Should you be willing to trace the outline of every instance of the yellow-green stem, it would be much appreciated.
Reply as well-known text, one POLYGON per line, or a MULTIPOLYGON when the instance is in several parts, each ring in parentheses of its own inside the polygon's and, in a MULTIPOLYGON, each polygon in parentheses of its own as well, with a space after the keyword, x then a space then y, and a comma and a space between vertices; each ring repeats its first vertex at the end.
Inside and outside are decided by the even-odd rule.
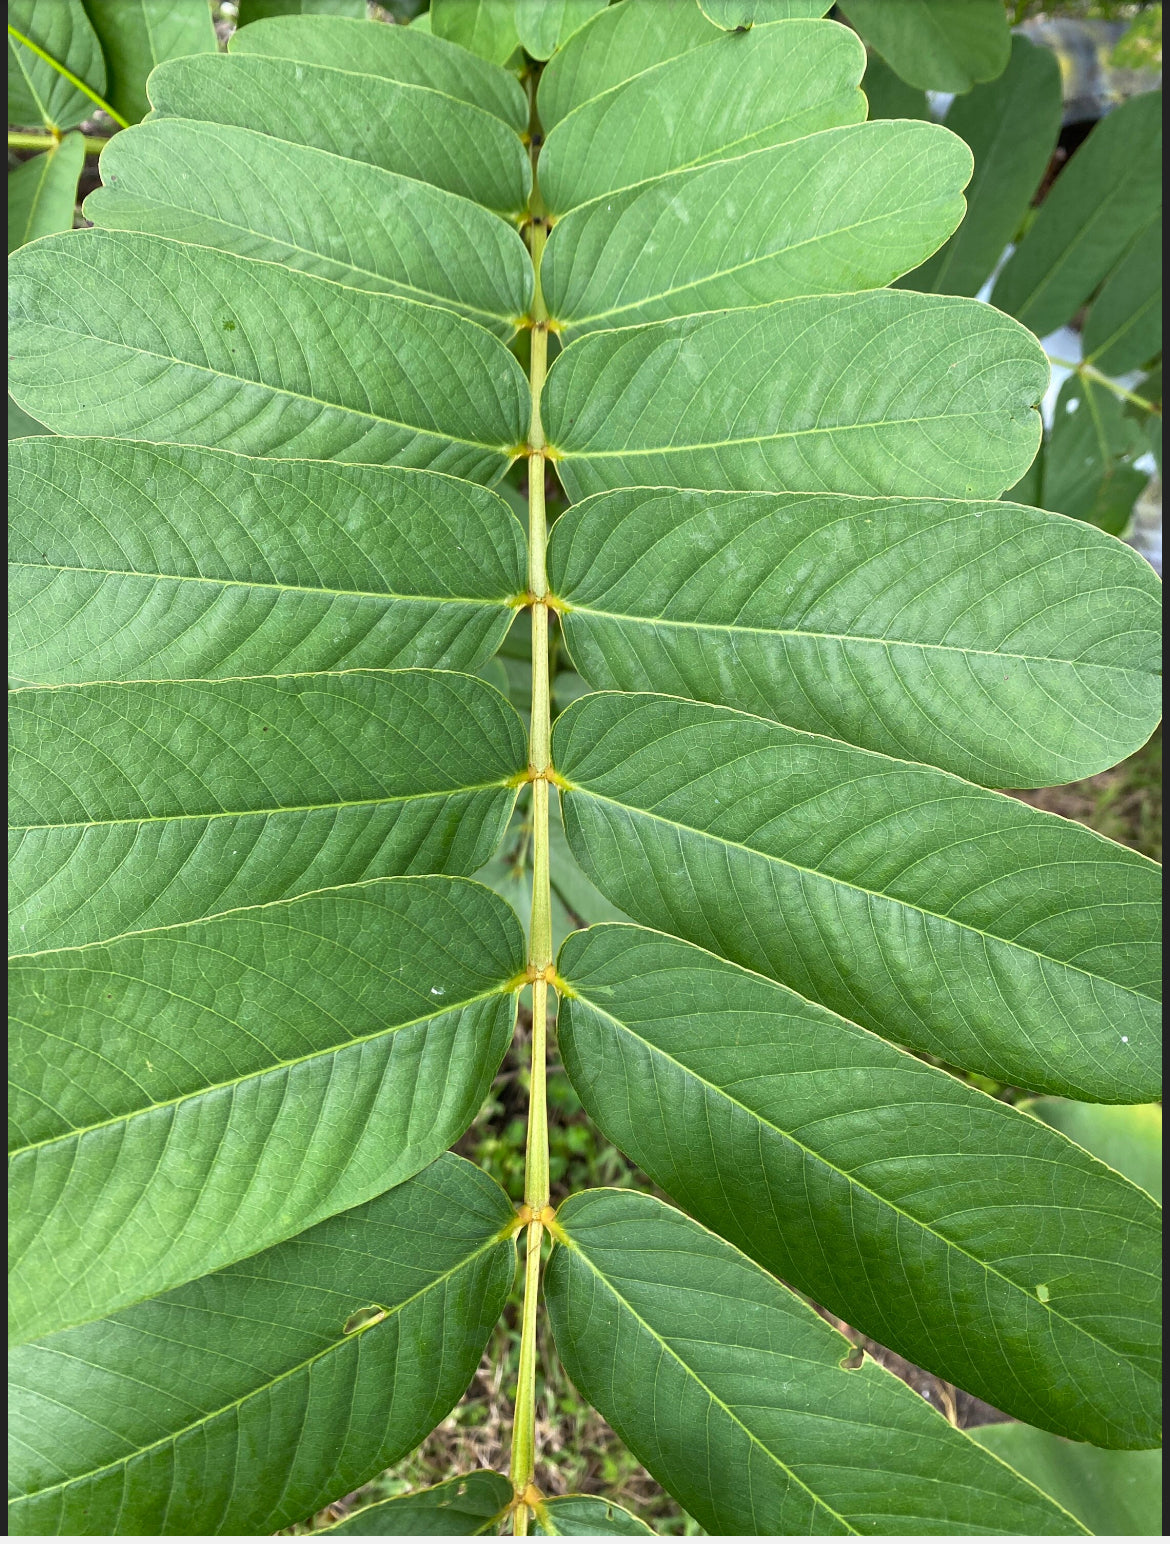
POLYGON ((130 127, 128 121, 79 77, 35 42, 9 23, 8 34, 24 47, 49 65, 92 101, 100 109, 105 112, 122 128, 130 127))
POLYGON ((531 229, 531 249, 536 275, 529 372, 531 407, 528 442, 529 526, 528 578, 532 618, 532 699, 528 766, 532 781, 532 830, 533 884, 528 963, 532 989, 532 1031, 524 1198, 531 1217, 527 1227, 520 1357, 512 1436, 511 1475, 516 1503, 513 1513, 513 1534, 526 1536, 532 1511, 527 1499, 535 1471, 537 1328, 543 1223, 538 1219, 549 1203, 549 1163, 546 1081, 546 1044, 548 1001, 547 972, 552 964, 551 899, 549 867, 550 728, 549 617, 546 563, 545 444, 539 405, 547 368, 548 320, 540 287, 539 270, 547 229, 541 215, 535 215, 531 229))
MULTIPOLYGON (((27 150, 40 151, 54 149, 66 135, 51 133, 36 133, 17 131, 8 131, 8 149, 13 150, 27 150)), ((82 136, 86 155, 99 155, 109 142, 109 138, 82 136)))

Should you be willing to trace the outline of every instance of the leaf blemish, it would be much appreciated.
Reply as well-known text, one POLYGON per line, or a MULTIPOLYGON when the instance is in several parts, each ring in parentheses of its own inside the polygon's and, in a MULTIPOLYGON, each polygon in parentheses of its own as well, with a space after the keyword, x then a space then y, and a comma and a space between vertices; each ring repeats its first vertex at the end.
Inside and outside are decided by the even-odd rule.
POLYGON ((343 1333, 348 1336, 369 1328, 385 1319, 388 1311, 380 1305, 367 1305, 355 1311, 345 1322, 343 1329, 343 1333))

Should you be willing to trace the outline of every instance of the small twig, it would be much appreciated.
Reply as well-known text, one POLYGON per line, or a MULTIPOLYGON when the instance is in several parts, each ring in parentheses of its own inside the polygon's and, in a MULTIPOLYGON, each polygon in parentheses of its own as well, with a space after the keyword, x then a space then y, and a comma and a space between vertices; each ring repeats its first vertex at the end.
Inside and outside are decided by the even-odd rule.
MULTIPOLYGON (((40 133, 8 131, 8 149, 13 150, 30 150, 39 151, 52 149, 58 145, 65 136, 48 133, 40 133)), ((86 155, 98 155, 110 141, 108 137, 82 136, 86 155)))

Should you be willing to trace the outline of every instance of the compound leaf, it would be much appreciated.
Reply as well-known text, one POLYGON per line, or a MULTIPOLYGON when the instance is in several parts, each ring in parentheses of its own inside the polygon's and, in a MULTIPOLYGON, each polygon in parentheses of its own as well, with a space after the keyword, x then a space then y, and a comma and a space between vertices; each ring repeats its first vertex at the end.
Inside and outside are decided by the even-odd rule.
POLYGON ((503 499, 483 488, 438 474, 395 468, 263 459, 198 448, 56 437, 16 447, 9 459, 13 612, 9 669, 24 684, 290 674, 300 672, 426 666, 474 671, 499 649, 526 584, 523 531, 503 499))
POLYGON ((8 252, 42 236, 70 230, 72 226, 78 185, 85 159, 84 139, 80 134, 69 133, 50 149, 29 159, 8 173, 8 252))
POLYGON ((594 688, 662 692, 732 706, 874 750, 941 767, 995 787, 1045 786, 1084 777, 1112 765, 1144 743, 1160 717, 1160 587, 1152 571, 1131 549, 1095 533, 1077 534, 1059 517, 1009 504, 653 489, 602 493, 565 513, 550 533, 549 570, 567 644, 579 671, 594 688))
POLYGON ((894 760, 728 710, 661 696, 600 693, 573 702, 553 727, 553 757, 564 786, 562 805, 569 844, 590 879, 633 920, 677 935, 780 982, 893 1041, 1018 1086, 1103 1102, 1135 1102, 1158 1097, 1158 865, 1083 828, 926 767, 894 760))
POLYGON ((1002 0, 849 0, 845 8, 848 19, 905 82, 924 90, 957 93, 968 92, 976 83, 994 79, 1002 73, 1010 60, 1011 36, 1002 0))
POLYGON ((567 983, 557 1039, 568 1076, 602 1131, 693 1216, 869 1336, 1002 1409, 1075 1438, 1111 1446, 1142 1446, 1160 1440, 1157 1342, 1160 1211, 1143 1193, 1053 1131, 788 991, 679 940, 636 927, 602 926, 569 937, 557 966, 567 983))
POLYGON ((500 899, 468 881, 430 877, 384 881, 235 912, 210 920, 18 962, 12 985, 15 1144, 9 1154, 10 1197, 18 1213, 10 1272, 10 1332, 21 1341, 103 1315, 232 1262, 382 1192, 423 1168, 461 1136, 479 1108, 511 1037, 525 942, 517 920, 500 899), (103 1200, 80 1231, 75 1220, 99 1193, 103 1200))
POLYGON ((974 173, 966 194, 968 210, 962 225, 943 249, 900 282, 905 288, 949 294, 975 295, 982 287, 1024 219, 1051 157, 1061 127, 1062 101, 1060 70, 1054 53, 1016 35, 1008 68, 996 79, 956 99, 947 115, 946 126, 967 143, 974 157, 974 173))
POLYGON ((997 497, 1030 465, 1041 437, 1037 405, 1050 375, 1046 355, 1024 329, 975 300, 883 290, 840 297, 813 297, 593 334, 570 345, 552 366, 543 399, 544 424, 561 480, 573 501, 607 488, 662 485, 915 496, 997 497))
POLYGON ((739 35, 712 31, 712 42, 667 59, 576 108, 550 131, 540 157, 540 188, 547 207, 556 214, 653 177, 798 139, 815 132, 862 120, 865 100, 857 86, 864 69, 864 53, 853 34, 833 24, 800 21, 769 24, 739 35), (686 112, 678 112, 678 101, 687 101, 686 112))
POLYGON ((111 939, 125 933, 195 921, 234 908, 285 899, 319 888, 404 873, 472 873, 488 859, 506 828, 525 756, 523 726, 514 709, 491 687, 474 677, 435 671, 357 672, 211 682, 197 681, 23 689, 13 694, 12 845, 12 945, 21 955, 111 939))
POLYGON ((1111 269, 1150 219, 1150 210, 1161 201, 1161 91, 1138 95, 1100 121, 1054 184, 1024 236, 997 279, 992 295, 992 302, 1043 337, 1067 322, 1111 269))
POLYGON ((407 464, 492 482, 504 469, 524 436, 527 390, 521 368, 498 339, 451 312, 390 296, 361 292, 280 266, 130 232, 94 229, 47 239, 14 255, 10 271, 12 306, 10 385, 17 402, 60 434, 104 433, 156 441, 192 441, 248 453, 407 464))
POLYGON ((970 155, 956 138, 934 124, 860 124, 804 137, 788 144, 652 180, 575 209, 555 226, 542 263, 542 287, 549 311, 566 340, 593 331, 705 311, 767 303, 787 297, 877 288, 895 277, 940 244, 963 216, 962 188, 970 172, 970 155))
POLYGON ((314 1531, 322 1534, 356 1536, 473 1536, 489 1532, 511 1505, 514 1488, 505 1476, 489 1470, 477 1470, 420 1491, 404 1494, 350 1513, 338 1523, 314 1531))
POLYGON ((1068 1514, 950 1425, 906 1385, 868 1358, 851 1371, 842 1366, 851 1345, 806 1304, 725 1242, 656 1199, 626 1191, 596 1190, 573 1195, 558 1211, 559 1243, 547 1269, 547 1293, 557 1348, 572 1379, 637 1456, 703 1526, 715 1534, 966 1534, 991 1527, 1004 1533, 1065 1534, 1078 1531, 1068 1514))
POLYGON ((106 67, 100 43, 80 0, 8 0, 8 108, 9 122, 60 131, 72 128, 94 113, 94 97, 78 89, 62 72, 14 37, 14 30, 32 41, 99 95, 106 89, 106 67))
POLYGON ((202 1534, 264 1534, 289 1525, 363 1483, 416 1446, 457 1401, 470 1381, 512 1283, 515 1254, 508 1240, 514 1210, 495 1182, 463 1160, 446 1154, 416 1178, 257 1256, 92 1324, 59 1332, 15 1351, 12 1368, 16 1445, 12 1471, 15 1533, 158 1534, 181 1529, 202 1534))

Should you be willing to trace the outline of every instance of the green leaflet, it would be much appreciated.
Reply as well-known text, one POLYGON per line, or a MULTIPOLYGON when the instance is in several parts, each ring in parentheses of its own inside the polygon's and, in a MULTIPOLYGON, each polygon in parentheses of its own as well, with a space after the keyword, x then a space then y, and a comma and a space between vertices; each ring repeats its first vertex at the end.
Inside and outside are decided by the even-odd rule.
POLYGON ((657 65, 580 106, 550 131, 540 156, 540 190, 548 208, 557 214, 616 190, 674 171, 795 140, 814 132, 860 121, 866 108, 858 84, 864 69, 864 52, 854 35, 840 26, 814 21, 793 21, 755 27, 743 34, 714 33, 712 42, 657 65))
POLYGON ((807 136, 788 144, 652 180, 573 210, 553 231, 542 264, 542 287, 548 310, 567 340, 602 327, 619 327, 702 311, 766 303, 794 296, 868 289, 884 285, 940 244, 963 216, 962 189, 970 173, 971 159, 962 143, 934 124, 864 123, 807 136))
POLYGON ((131 6, 123 0, 84 0, 86 12, 97 34, 108 70, 107 100, 130 122, 137 123, 150 109, 145 82, 153 69, 167 59, 200 53, 214 53, 218 46, 209 6, 190 2, 176 4, 174 0, 138 0, 131 6))
POLYGON ((1048 382, 1049 364, 1035 339, 1018 325, 975 300, 881 290, 844 297, 813 297, 589 335, 570 345, 552 366, 543 399, 544 424, 562 482, 573 501, 607 488, 662 485, 915 496, 998 497, 1031 463, 1041 436, 1037 404, 1048 382))
POLYGON ((410 1451, 450 1409, 469 1383, 513 1280, 514 1249, 504 1236, 515 1213, 498 1185, 465 1161, 446 1154, 415 1179, 260 1255, 94 1324, 61 1332, 18 1350, 13 1359, 15 1534, 270 1533, 310 1514, 410 1451), (385 1311, 358 1331, 344 1332, 352 1314, 370 1304, 385 1311))
POLYGON ((859 1330, 1003 1410, 1075 1438, 1111 1446, 1144 1446, 1159 1442, 1159 1210, 1141 1191, 1038 1123, 790 992, 679 940, 639 928, 604 926, 573 934, 562 948, 557 968, 568 984, 557 1036, 566 1071, 600 1129, 692 1215, 859 1330))
POLYGON ((716 39, 717 34, 694 0, 625 0, 619 5, 609 5, 570 38, 543 70, 537 93, 538 114, 546 135, 574 109, 656 66, 716 39))
POLYGON ((992 296, 994 304, 1043 336, 1068 321, 1115 264, 1149 220, 1151 211, 1161 199, 1161 91, 1144 93, 1123 104, 1098 123, 1057 181, 997 280, 992 296))
POLYGON ((236 676, 415 666, 476 670, 499 648, 526 583, 523 530, 504 501, 484 488, 437 474, 393 468, 247 458, 207 449, 54 437, 13 448, 9 458, 12 583, 10 671, 21 684, 236 676))
POLYGON ((563 515, 550 534, 549 572, 570 654, 582 675, 596 688, 665 692, 735 707, 884 753, 938 766, 997 788, 1046 786, 1084 777, 1112 765, 1144 743, 1160 718, 1160 586, 1151 569, 1130 549, 1095 533, 1074 533, 1061 518, 1015 505, 657 489, 621 490, 597 496, 563 515))
POLYGON ((513 1491, 510 1481, 502 1475, 488 1470, 477 1470, 423 1490, 402 1495, 352 1512, 335 1525, 314 1531, 322 1534, 356 1536, 424 1536, 447 1535, 470 1536, 497 1531, 494 1526, 511 1503, 513 1491))
POLYGON ((103 185, 85 201, 86 218, 109 229, 136 230, 282 264, 354 287, 447 307, 506 340, 515 332, 533 299, 533 266, 517 231, 466 199, 380 168, 243 129, 162 118, 115 139, 102 158, 103 185))
POLYGON ((45 435, 50 432, 47 428, 22 410, 8 395, 8 439, 37 435, 45 435))
POLYGON ((515 7, 506 0, 431 0, 430 10, 431 26, 434 35, 459 45, 464 49, 499 66, 504 65, 521 45, 517 29, 515 7))
POLYGON ((606 6, 608 0, 513 0, 514 23, 524 50, 535 59, 546 60, 595 14, 606 6))
POLYGON ((942 293, 973 295, 980 290, 1024 219, 1049 162, 1060 130, 1062 109, 1060 68, 1053 52, 1016 35, 1007 69, 996 79, 955 100, 947 115, 947 127, 963 138, 973 152, 975 169, 967 194, 968 213, 958 231, 941 251, 901 281, 905 288, 942 293))
POLYGON ((791 1292, 714 1235, 651 1196, 597 1189, 573 1196, 559 1208, 557 1221, 568 1241, 554 1250, 546 1275, 548 1300, 558 1350, 572 1379, 647 1467, 709 1532, 720 1534, 1065 1534, 1078 1531, 1070 1516, 952 1427, 911 1390, 868 1357, 852 1372, 842 1366, 850 1344, 791 1292))
POLYGON ((466 880, 430 877, 384 881, 230 913, 207 921, 18 961, 11 985, 14 1144, 9 1152, 9 1198, 17 1214, 10 1266, 10 1338, 25 1340, 103 1315, 233 1262, 383 1191, 422 1169, 461 1136, 477 1112, 513 1033, 516 999, 510 983, 524 968, 523 931, 502 900, 466 880), (103 1200, 83 1230, 76 1225, 96 1194, 103 1200))
POLYGON ((1093 1533, 1108 1536, 1163 1536, 1161 1501, 1161 1452, 1109 1452, 1069 1441, 1022 1424, 997 1423, 973 1428, 971 1437, 1032 1482, 1069 1511, 1093 1533))
POLYGON ((326 152, 273 139, 253 130, 162 118, 116 137, 100 162, 104 185, 86 200, 86 217, 99 226, 140 231, 279 263, 347 285, 448 307, 507 340, 531 306, 532 266, 517 231, 477 205, 412 178, 326 152), (286 196, 290 186, 298 189, 295 201, 286 196))
POLYGON ((1160 1203, 1162 1199, 1162 1109, 1160 1104, 1132 1106, 1100 1106, 1053 1098, 1027 1101, 1023 1108, 1059 1131, 1144 1189, 1160 1203))
POLYGON ((703 13, 714 23, 728 30, 734 30, 764 22, 801 17, 815 18, 822 16, 832 8, 828 0, 699 0, 703 13))
POLYGON ((523 728, 515 711, 493 688, 472 677, 433 671, 297 675, 264 679, 23 689, 12 698, 12 947, 20 954, 70 947, 300 895, 317 888, 402 873, 472 873, 493 853, 508 821, 525 755, 523 728))
POLYGON ((1100 369, 1117 376, 1147 363, 1161 350, 1162 314, 1162 255, 1161 204, 1153 218, 1138 234, 1132 245, 1106 280, 1093 303, 1083 332, 1083 346, 1086 358, 1100 369))
POLYGON ((51 149, 31 158, 8 173, 8 253, 40 236, 71 230, 78 185, 85 158, 84 140, 80 134, 70 133, 51 149))
POLYGON ((570 847, 590 878, 633 920, 671 932, 771 977, 893 1041, 1018 1086, 1105 1102, 1131 1102, 1158 1097, 1158 866, 1080 827, 923 766, 892 760, 724 709, 666 697, 601 693, 573 702, 553 727, 553 760, 567 788, 561 800, 570 847))
POLYGON ((969 91, 976 83, 997 78, 1008 64, 1011 42, 1006 11, 1000 0, 848 0, 844 9, 866 42, 873 46, 904 81, 925 90, 961 93, 969 91))
POLYGON ((243 452, 418 465, 490 482, 503 471, 525 433, 527 390, 521 368, 498 339, 450 312, 389 296, 363 293, 279 266, 129 232, 91 230, 50 238, 14 255, 11 265, 10 385, 18 403, 58 432, 197 442, 243 452), (417 368, 420 355, 430 363, 425 375, 417 368))
POLYGON ((1042 500, 1046 506, 1098 526, 1114 534, 1121 534, 1129 523, 1134 501, 1148 482, 1148 475, 1132 465, 1148 448, 1140 424, 1124 412, 1124 405, 1107 385, 1075 373, 1063 383, 1054 408, 1052 426, 1044 446, 1042 469, 1042 500))
MULTIPOLYGON (((80 0, 8 0, 8 24, 30 39, 100 95, 106 86, 106 69, 100 43, 80 0)), ((72 128, 93 114, 96 102, 45 61, 8 34, 8 113, 10 123, 60 130, 72 128)))
POLYGON ((569 1495, 547 1498, 534 1521, 533 1536, 637 1536, 653 1535, 654 1530, 624 1508, 598 1495, 569 1495))
POLYGON ((514 75, 448 42, 416 28, 369 26, 365 21, 333 17, 305 16, 258 22, 234 32, 229 42, 230 55, 260 55, 367 75, 410 86, 423 87, 488 112, 521 134, 528 126, 529 111, 525 93, 514 75))
MULTIPOLYGON (((529 162, 517 133, 492 113, 423 86, 388 79, 372 65, 366 72, 237 51, 173 61, 160 68, 151 79, 152 116, 202 120, 252 129, 288 143, 310 146, 425 181, 506 215, 518 215, 526 203, 531 181, 529 162)), ((404 36, 432 39, 407 29, 394 29, 404 36)))

